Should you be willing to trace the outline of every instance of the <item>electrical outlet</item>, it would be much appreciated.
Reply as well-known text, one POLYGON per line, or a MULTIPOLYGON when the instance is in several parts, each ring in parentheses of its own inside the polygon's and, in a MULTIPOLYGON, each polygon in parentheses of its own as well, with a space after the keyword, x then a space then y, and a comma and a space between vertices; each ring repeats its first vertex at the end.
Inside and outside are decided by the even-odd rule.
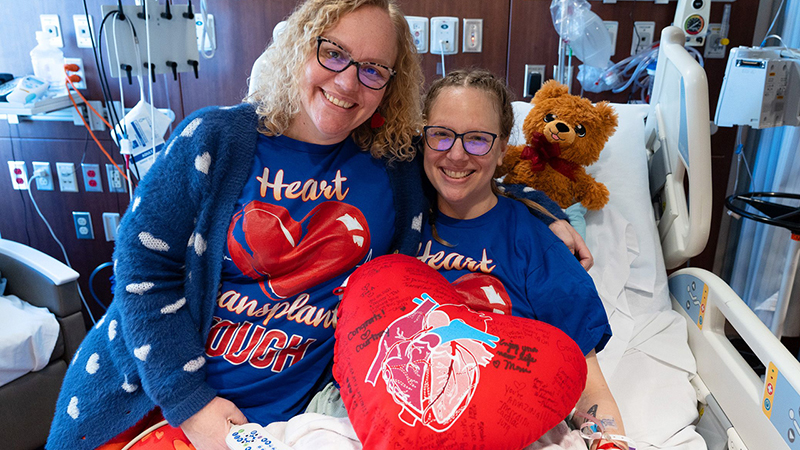
POLYGON ((482 52, 483 26, 483 19, 471 19, 463 18, 463 28, 462 51, 464 53, 472 52, 475 53, 482 52))
POLYGON ((116 240, 118 227, 120 222, 120 217, 119 213, 109 213, 107 212, 102 215, 104 230, 105 237, 108 242, 116 240))
POLYGON ((100 178, 99 165, 97 164, 92 164, 82 163, 81 165, 83 174, 84 184, 84 188, 86 192, 103 192, 103 190, 100 178))
POLYGON ((8 165, 12 183, 13 188, 16 190, 26 190, 28 187, 28 179, 26 166, 24 161, 8 161, 8 165))
POLYGON ((411 16, 405 16, 407 22, 414 40, 414 44, 418 53, 420 54, 428 52, 429 25, 429 21, 427 17, 411 16))
POLYGON ((77 212, 73 211, 73 219, 76 231, 76 235, 78 239, 94 239, 94 235, 92 223, 91 216, 89 212, 77 212))
POLYGON ((37 162, 35 161, 32 163, 33 167, 33 172, 35 177, 37 189, 40 191, 54 191, 54 186, 52 172, 49 162, 37 162))
POLYGON ((532 97, 540 88, 544 81, 545 73, 545 65, 531 65, 525 64, 525 72, 523 93, 523 97, 532 97))
POLYGON ((78 188, 75 167, 73 163, 57 162, 56 164, 56 168, 59 180, 60 192, 78 192, 78 188))
POLYGON ((73 64, 79 66, 79 71, 70 72, 70 74, 78 75, 80 77, 80 81, 72 83, 76 89, 87 89, 86 81, 86 77, 83 63, 82 58, 64 58, 64 65, 73 64))
POLYGON ((55 14, 42 14, 40 17, 40 21, 43 31, 49 35, 50 39, 50 44, 56 47, 63 48, 64 46, 62 33, 62 29, 59 16, 55 14))
POLYGON ((106 164, 106 171, 108 187, 108 192, 115 192, 122 193, 127 192, 126 186, 123 178, 120 173, 117 169, 113 164, 106 164))
POLYGON ((631 49, 631 56, 647 50, 652 46, 655 29, 655 22, 649 21, 638 21, 634 23, 634 28, 631 49))
POLYGON ((201 41, 203 32, 203 15, 198 13, 194 15, 196 28, 196 34, 198 51, 204 52, 202 51, 208 52, 216 49, 215 28, 214 16, 211 14, 207 14, 207 25, 206 23, 207 30, 206 34, 205 45, 201 45, 201 41))
POLYGON ((431 17, 431 26, 430 53, 440 55, 442 54, 447 55, 456 54, 458 46, 458 17, 431 17))
POLYGON ((616 51, 616 47, 618 31, 618 21, 603 21, 603 23, 609 32, 611 38, 612 48, 612 52, 611 56, 614 56, 616 51))
POLYGON ((75 30, 77 44, 78 48, 92 48, 92 35, 91 31, 93 28, 93 22, 92 15, 88 16, 89 20, 87 22, 87 16, 84 14, 73 15, 73 22, 75 30))

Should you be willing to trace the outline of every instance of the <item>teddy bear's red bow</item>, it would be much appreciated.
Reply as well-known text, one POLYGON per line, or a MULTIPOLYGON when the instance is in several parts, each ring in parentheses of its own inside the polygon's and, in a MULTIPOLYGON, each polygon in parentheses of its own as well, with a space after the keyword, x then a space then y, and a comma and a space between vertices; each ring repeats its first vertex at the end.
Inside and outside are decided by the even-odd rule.
POLYGON ((579 165, 560 157, 560 147, 558 143, 552 143, 547 140, 543 133, 534 132, 531 140, 531 144, 525 146, 519 158, 531 161, 531 168, 533 172, 542 171, 548 164, 555 170, 573 181, 575 180, 575 172, 579 165))

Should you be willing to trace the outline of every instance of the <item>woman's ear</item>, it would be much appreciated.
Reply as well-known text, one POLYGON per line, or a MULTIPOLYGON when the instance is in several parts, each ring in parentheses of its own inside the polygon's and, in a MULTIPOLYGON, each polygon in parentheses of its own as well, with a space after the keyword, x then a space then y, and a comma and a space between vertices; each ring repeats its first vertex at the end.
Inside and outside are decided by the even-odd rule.
POLYGON ((499 151, 500 149, 500 156, 497 162, 497 167, 502 166, 505 156, 508 150, 508 138, 506 138, 499 141, 500 146, 499 151))

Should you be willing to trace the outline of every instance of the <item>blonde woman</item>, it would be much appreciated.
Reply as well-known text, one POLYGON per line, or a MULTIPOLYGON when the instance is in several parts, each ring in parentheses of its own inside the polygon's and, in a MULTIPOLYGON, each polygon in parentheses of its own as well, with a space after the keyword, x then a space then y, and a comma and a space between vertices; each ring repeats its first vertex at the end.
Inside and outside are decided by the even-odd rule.
POLYGON ((299 6, 289 19, 285 30, 265 52, 266 68, 255 82, 258 88, 244 103, 229 108, 208 108, 190 115, 175 132, 166 150, 140 184, 122 223, 114 256, 116 281, 115 299, 104 318, 89 333, 69 369, 59 399, 47 447, 53 449, 117 448, 162 415, 171 425, 163 430, 184 435, 198 450, 222 449, 231 423, 284 421, 302 411, 313 395, 329 381, 338 298, 331 293, 360 263, 393 250, 413 255, 418 248, 424 203, 412 139, 420 128, 421 72, 405 19, 393 0, 310 0, 299 6))

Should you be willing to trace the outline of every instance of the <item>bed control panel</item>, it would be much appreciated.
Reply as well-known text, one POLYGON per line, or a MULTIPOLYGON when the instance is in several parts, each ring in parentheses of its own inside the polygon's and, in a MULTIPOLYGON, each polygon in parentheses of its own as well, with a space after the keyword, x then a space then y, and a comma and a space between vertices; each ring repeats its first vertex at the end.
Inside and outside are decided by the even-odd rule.
POLYGON ((293 450, 289 446, 279 441, 258 424, 252 423, 241 425, 233 425, 226 439, 226 444, 230 450, 293 450))
POLYGON ((774 363, 770 362, 767 370, 762 405, 762 411, 780 434, 790 449, 795 450, 800 450, 800 395, 778 369, 774 363))
POLYGON ((702 330, 704 321, 709 291, 708 286, 698 278, 687 274, 680 274, 669 279, 669 289, 671 294, 686 312, 698 327, 702 330))

